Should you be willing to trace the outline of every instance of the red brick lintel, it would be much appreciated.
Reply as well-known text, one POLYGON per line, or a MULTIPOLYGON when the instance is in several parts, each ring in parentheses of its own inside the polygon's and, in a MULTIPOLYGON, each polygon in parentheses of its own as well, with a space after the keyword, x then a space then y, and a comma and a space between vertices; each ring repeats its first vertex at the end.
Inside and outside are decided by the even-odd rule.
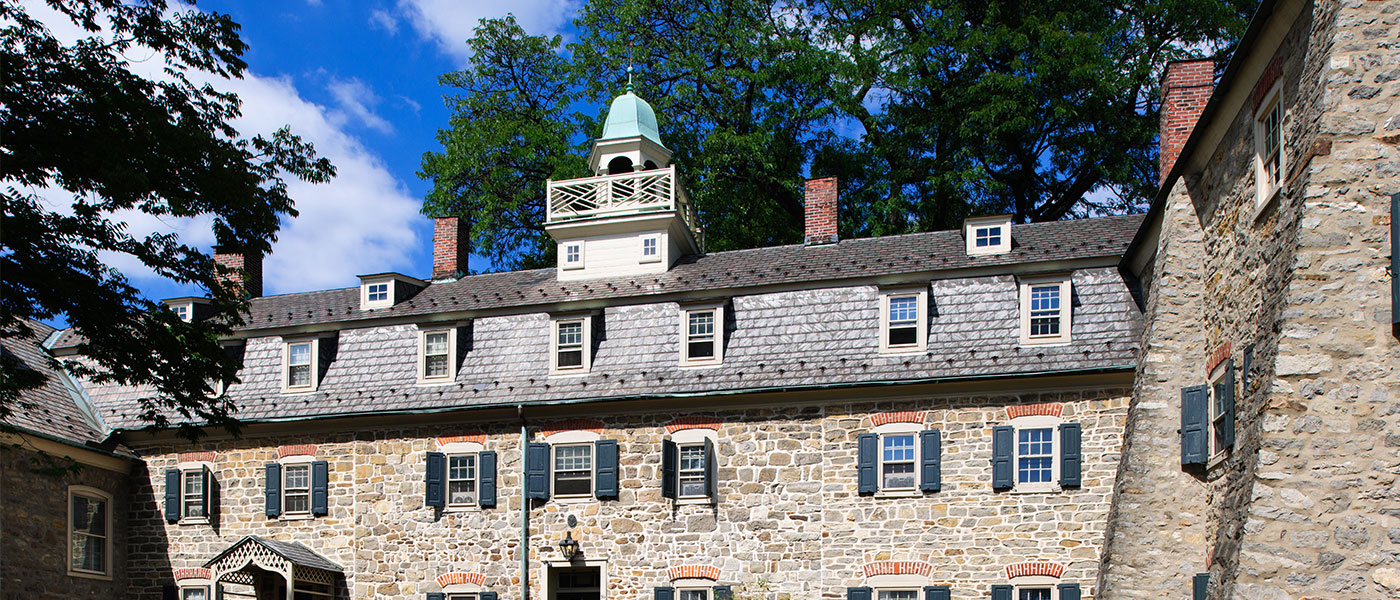
POLYGON ((304 455, 315 456, 317 447, 315 444, 296 444, 294 445, 286 445, 278 447, 278 457, 283 458, 296 455, 304 455))
POLYGON ((1008 406, 1006 410, 1009 419, 1013 419, 1025 416, 1045 416, 1060 417, 1062 414, 1063 405, 1059 403, 1040 403, 1042 404, 1020 405, 1008 406))
POLYGON ((1206 370, 1207 375, 1223 362, 1228 359, 1232 351, 1232 346, 1231 342, 1227 341, 1218 346, 1209 356, 1207 361, 1206 370))
POLYGON ((720 421, 716 419, 705 417, 693 417, 679 417, 671 421, 665 425, 667 432, 673 434, 679 431, 689 429, 708 429, 718 431, 720 427, 720 421))
POLYGON ((435 579, 440 587, 446 587, 450 585, 465 584, 472 584, 483 587, 485 579, 483 575, 479 573, 463 572, 456 572, 440 575, 435 579))
POLYGON ((1061 577, 1065 567, 1062 565, 1046 562, 1028 562, 1013 565, 1009 565, 1006 569, 1008 579, 1029 576, 1047 576, 1057 578, 1061 577))
POLYGON ((919 561, 884 561, 880 562, 869 563, 864 566, 865 577, 871 577, 879 575, 918 575, 926 577, 931 573, 932 567, 930 563, 919 561))
POLYGON ((595 419, 571 419, 553 423, 542 427, 541 434, 546 437, 557 433, 569 431, 592 431, 590 432, 601 434, 604 427, 603 423, 595 419))
POLYGON ((719 568, 712 566, 676 566, 668 569, 668 577, 670 581, 675 581, 681 579, 692 579, 696 578, 717 581, 719 578, 720 572, 719 568))
POLYGON ((183 463, 190 462, 213 462, 215 458, 215 452, 211 451, 199 451, 195 452, 184 452, 179 454, 179 462, 183 463))
POLYGON ((889 423, 906 423, 923 424, 926 417, 926 411, 900 411, 896 412, 879 413, 872 416, 872 425, 877 427, 889 423))
POLYGON ((211 579, 211 570, 206 568, 183 568, 175 570, 173 578, 177 581, 189 579, 211 579))
POLYGON ((441 436, 436 438, 436 443, 440 446, 456 443, 475 443, 484 445, 485 439, 485 435, 481 433, 470 433, 461 435, 447 436, 441 436))

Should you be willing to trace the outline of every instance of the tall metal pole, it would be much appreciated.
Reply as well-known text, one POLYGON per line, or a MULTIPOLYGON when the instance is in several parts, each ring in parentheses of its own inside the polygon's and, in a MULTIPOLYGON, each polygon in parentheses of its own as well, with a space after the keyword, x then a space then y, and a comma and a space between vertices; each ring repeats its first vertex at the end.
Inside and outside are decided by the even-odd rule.
POLYGON ((523 414, 523 405, 517 405, 517 413, 521 423, 520 436, 520 481, 521 519, 521 563, 520 567, 521 595, 521 600, 529 600, 530 595, 529 572, 530 549, 529 538, 529 502, 527 490, 527 467, 526 463, 528 440, 528 433, 527 424, 523 414))

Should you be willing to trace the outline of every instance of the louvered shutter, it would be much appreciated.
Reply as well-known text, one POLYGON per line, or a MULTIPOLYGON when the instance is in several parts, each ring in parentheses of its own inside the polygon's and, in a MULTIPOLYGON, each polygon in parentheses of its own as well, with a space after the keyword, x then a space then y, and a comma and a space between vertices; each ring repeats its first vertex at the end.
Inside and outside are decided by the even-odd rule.
POLYGON ((1014 485, 1014 464, 1015 440, 1013 426, 996 426, 993 431, 993 456, 992 460, 993 472, 993 490, 999 490, 1011 489, 1014 485))
POLYGON ((529 443, 527 447, 526 464, 526 472, 527 498, 537 500, 547 500, 549 496, 549 464, 550 446, 546 443, 529 443))
POLYGON ((1208 444, 1207 431, 1209 416, 1209 395, 1207 386, 1201 385, 1183 388, 1181 392, 1181 465, 1205 465, 1208 457, 1208 444))
POLYGON ((618 481, 619 454, 617 440, 599 440, 595 442, 595 496, 600 499, 610 498, 615 499, 619 496, 618 481))
POLYGON ((920 476, 920 489, 925 492, 938 492, 941 488, 941 431, 937 430, 921 431, 920 438, 921 463, 920 476))
POLYGON ((206 518, 212 523, 215 521, 216 512, 215 507, 216 499, 214 489, 214 482, 211 471, 206 467, 201 467, 202 491, 201 496, 202 504, 204 508, 206 518))
POLYGON ((479 494, 478 501, 480 506, 484 508, 496 507, 497 501, 497 454, 493 451, 483 451, 478 454, 479 468, 479 494))
POLYGON ((444 482, 446 469, 446 456, 440 452, 427 452, 426 456, 425 477, 425 505, 429 507, 444 508, 445 504, 444 482))
POLYGON ((868 587, 852 587, 847 589, 847 600, 872 600, 872 588, 868 587))
POLYGON ((1235 437, 1236 389, 1235 383, 1236 379, 1233 357, 1226 361, 1226 370, 1223 377, 1224 394, 1223 399, 1223 419, 1220 443, 1223 448, 1233 448, 1235 437))
POLYGON ((444 600, 445 594, 441 592, 427 592, 426 595, 426 600, 444 600))
POLYGON ((1076 488, 1081 486, 1082 458, 1082 431, 1079 423, 1063 423, 1059 425, 1060 437, 1060 485, 1065 488, 1076 488))
POLYGON ((713 600, 732 600, 733 596, 732 587, 728 585, 717 585, 712 587, 712 596, 713 600))
POLYGON ((878 489, 876 468, 878 448, 878 435, 868 433, 858 435, 857 479, 858 493, 862 495, 868 495, 876 493, 878 489))
POLYGON ((328 514, 328 461, 314 461, 312 465, 311 490, 311 511, 313 515, 320 516, 328 514))
POLYGON ((484 591, 479 593, 478 600, 497 600, 499 595, 495 592, 488 591, 484 591))
POLYGON ((1209 573, 1201 573, 1193 576, 1192 583, 1192 600, 1206 600, 1209 583, 1209 573))
POLYGON ((678 445, 670 440, 662 440, 661 481, 662 497, 674 500, 678 498, 678 445))
POLYGON ((674 600, 675 592, 674 588, 670 587, 656 587, 654 590, 654 600, 674 600))
POLYGON ((277 463, 267 463, 265 466, 265 514, 269 517, 278 517, 281 512, 281 465, 277 463))
POLYGON ((1080 600, 1081 596, 1079 583, 1063 583, 1058 585, 1059 595, 1059 600, 1080 600))
POLYGON ((1243 349, 1242 356, 1242 361, 1240 375, 1241 384, 1240 389, 1240 397, 1247 397, 1252 376, 1252 371, 1254 351, 1254 345, 1250 344, 1243 349))
POLYGON ((951 591, 949 586, 927 586, 923 588, 924 592, 924 600, 951 600, 951 591))
POLYGON ((714 442, 706 437, 704 444, 705 459, 706 487, 706 494, 709 498, 712 504, 718 503, 717 460, 714 442))
POLYGON ((992 600, 1012 600, 1013 585, 993 585, 991 589, 991 596, 992 600))
POLYGON ((177 523, 181 517, 181 496, 180 492, 181 480, 181 473, 179 469, 166 469, 165 474, 164 508, 165 520, 169 523, 177 523))

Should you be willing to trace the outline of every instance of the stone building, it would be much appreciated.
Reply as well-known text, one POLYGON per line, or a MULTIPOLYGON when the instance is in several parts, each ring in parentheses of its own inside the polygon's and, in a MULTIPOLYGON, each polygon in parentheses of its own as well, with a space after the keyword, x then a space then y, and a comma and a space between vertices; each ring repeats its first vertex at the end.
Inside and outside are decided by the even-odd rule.
MULTIPOLYGON (((431 600, 698 600, 814 598, 860 600, 1378 597, 1400 593, 1400 415, 1400 349, 1392 241, 1400 192, 1400 7, 1391 1, 1265 1, 1229 64, 1174 63, 1164 77, 1161 190, 1148 214, 1017 226, 1004 216, 969 220, 962 230, 856 240, 836 239, 837 182, 808 181, 805 244, 711 254, 649 106, 630 92, 616 99, 590 158, 593 177, 548 183, 547 229, 558 244, 558 268, 467 276, 461 221, 436 219, 431 280, 389 272, 363 276, 358 287, 261 298, 260 257, 221 252, 217 259, 241 267, 253 310, 228 345, 243 361, 238 381, 211 386, 239 403, 242 437, 211 436, 194 447, 167 434, 143 432, 132 402, 144 389, 79 385, 93 406, 94 440, 118 441, 140 458, 123 484, 124 587, 127 598, 427 598, 431 600)), ((49 585, 8 575, 4 597, 49 585)), ((62 358, 82 337, 66 331, 47 345, 62 358)), ((169 301, 181 316, 203 318, 198 298, 169 301)))

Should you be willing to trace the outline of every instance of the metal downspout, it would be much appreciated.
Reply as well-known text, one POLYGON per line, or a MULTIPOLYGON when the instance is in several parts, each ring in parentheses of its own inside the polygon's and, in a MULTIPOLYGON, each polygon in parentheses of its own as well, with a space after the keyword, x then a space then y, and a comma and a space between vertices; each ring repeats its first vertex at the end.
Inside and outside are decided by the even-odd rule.
POLYGON ((520 566, 521 600, 529 600, 530 594, 529 571, 530 550, 529 539, 529 502, 526 483, 527 471, 526 461, 528 442, 528 432, 527 425, 523 412, 523 405, 517 405, 517 414, 521 422, 520 436, 520 477, 521 523, 521 562, 520 566))
POLYGON ((1391 196, 1392 202, 1390 216, 1390 255, 1390 271, 1392 298, 1391 312, 1392 316, 1392 335, 1400 340, 1400 250, 1397 246, 1397 242, 1400 242, 1400 192, 1391 196))

